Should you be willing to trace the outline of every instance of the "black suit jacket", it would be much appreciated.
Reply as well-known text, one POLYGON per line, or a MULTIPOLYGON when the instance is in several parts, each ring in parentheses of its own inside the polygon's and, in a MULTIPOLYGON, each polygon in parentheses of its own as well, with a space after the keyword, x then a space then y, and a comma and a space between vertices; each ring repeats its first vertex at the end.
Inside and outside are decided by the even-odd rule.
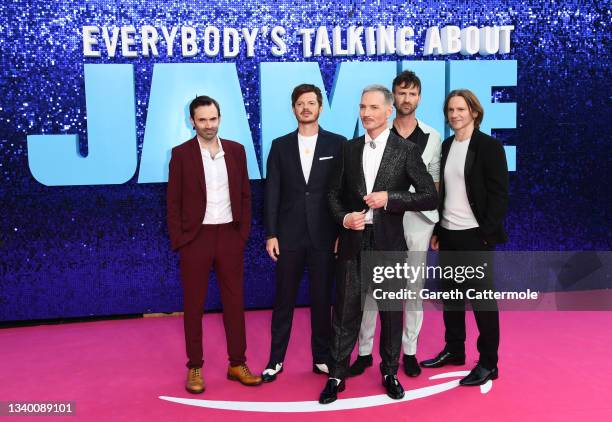
MULTIPOLYGON (((483 240, 489 244, 504 243, 507 239, 503 223, 508 207, 508 194, 509 176, 504 148, 498 140, 475 129, 470 140, 464 168, 464 177, 469 204, 479 225, 479 230, 483 240)), ((446 161, 454 138, 454 134, 443 142, 442 149, 440 184, 440 199, 439 210, 441 218, 443 215, 445 194, 444 173, 446 161)), ((438 222, 434 233, 438 233, 440 227, 438 222)))
POLYGON ((278 237, 280 249, 292 250, 300 246, 303 242, 305 236, 309 236, 313 246, 319 249, 331 249, 337 237, 337 227, 329 211, 326 195, 331 171, 339 162, 342 144, 346 141, 344 137, 319 128, 318 136, 308 183, 305 181, 300 159, 297 130, 274 140, 267 161, 264 209, 264 222, 266 238, 278 237))
MULTIPOLYGON (((438 203, 435 186, 421 158, 421 152, 416 144, 404 141, 395 134, 390 133, 372 191, 388 191, 388 200, 386 208, 375 209, 373 213, 373 224, 375 244, 376 249, 394 251, 407 250, 402 224, 405 211, 434 210, 438 203), (415 193, 408 192, 411 185, 415 187, 415 193)), ((343 228, 343 220, 347 213, 369 209, 362 198, 367 194, 362 162, 365 137, 361 136, 344 144, 342 158, 332 177, 328 196, 329 204, 336 222, 342 227, 340 236, 339 259, 353 259, 358 255, 361 249, 362 232, 343 228)))

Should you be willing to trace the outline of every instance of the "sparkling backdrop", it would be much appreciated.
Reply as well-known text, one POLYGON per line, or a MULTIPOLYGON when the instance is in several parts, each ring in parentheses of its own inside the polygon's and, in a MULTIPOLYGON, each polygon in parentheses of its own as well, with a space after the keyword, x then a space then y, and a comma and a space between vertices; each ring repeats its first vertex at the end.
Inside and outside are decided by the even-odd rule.
MULTIPOLYGON (((164 62, 213 62, 225 59, 204 57, 182 58, 175 43, 175 57, 167 57, 160 46, 160 58, 83 58, 81 32, 82 25, 195 26, 201 34, 205 26, 248 28, 282 25, 290 34, 303 27, 364 25, 412 26, 416 33, 416 59, 421 58, 425 29, 434 25, 514 25, 512 52, 502 58, 518 60, 518 86, 493 92, 496 100, 517 102, 517 129, 494 132, 501 140, 517 147, 518 172, 511 175, 511 204, 507 223, 510 239, 505 250, 610 250, 611 240, 608 219, 610 208, 609 158, 606 146, 610 125, 610 25, 612 18, 608 2, 584 1, 391 2, 322 1, 254 1, 243 4, 218 0, 210 2, 148 0, 123 2, 17 0, 0 4, 0 161, 2 217, 0 221, 0 321, 180 310, 182 302, 176 255, 170 251, 165 224, 165 184, 136 184, 136 177, 122 186, 45 187, 34 180, 28 169, 26 139, 27 134, 79 134, 81 153, 87 154, 86 120, 83 63, 134 63, 136 88, 137 136, 141 151, 153 64, 164 62)), ((263 249, 262 206, 262 181, 253 181, 253 229, 246 253, 245 299, 247 307, 271 307, 273 299, 273 266, 263 249)), ((263 61, 301 61, 301 46, 296 37, 286 37, 289 52, 281 58, 271 56, 267 42, 258 43, 254 58, 246 57, 244 51, 235 59, 257 154, 260 150, 258 64, 263 61)), ((318 58, 328 93, 339 58, 318 58)), ((219 292, 213 281, 207 302, 207 309, 220 308, 219 292)), ((302 287, 298 302, 307 303, 307 288, 302 287)), ((399 60, 394 55, 357 60, 399 60)), ((444 59, 465 59, 458 54, 444 59)))

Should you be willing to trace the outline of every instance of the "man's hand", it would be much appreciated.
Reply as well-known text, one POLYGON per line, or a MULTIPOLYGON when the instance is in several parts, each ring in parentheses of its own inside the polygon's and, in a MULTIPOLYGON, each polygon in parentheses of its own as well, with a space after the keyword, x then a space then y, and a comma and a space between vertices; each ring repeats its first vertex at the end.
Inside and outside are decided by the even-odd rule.
POLYGON ((430 243, 431 249, 434 251, 438 251, 439 249, 439 245, 438 236, 436 235, 432 235, 430 243))
POLYGON ((360 231, 365 229, 365 216, 366 210, 358 212, 353 212, 346 215, 343 223, 346 228, 353 230, 360 230, 360 231))
POLYGON ((277 261, 280 254, 278 239, 274 237, 269 239, 266 242, 266 250, 269 255, 275 263, 277 261))
POLYGON ((373 192, 363 197, 364 201, 365 201, 369 208, 374 209, 383 208, 386 204, 388 199, 388 195, 386 191, 381 192, 373 192))

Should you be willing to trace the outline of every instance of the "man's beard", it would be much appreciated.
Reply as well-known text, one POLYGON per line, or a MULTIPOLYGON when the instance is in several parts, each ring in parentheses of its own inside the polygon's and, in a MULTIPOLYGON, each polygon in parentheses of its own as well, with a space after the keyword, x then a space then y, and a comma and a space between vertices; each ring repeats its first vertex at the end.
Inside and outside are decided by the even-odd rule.
POLYGON ((300 113, 297 117, 298 122, 301 123, 312 123, 317 121, 319 116, 319 113, 313 112, 306 116, 302 116, 300 113))
POLYGON ((396 105, 396 114, 402 116, 407 116, 413 114, 416 110, 417 107, 410 104, 406 104, 403 108, 402 106, 398 107, 396 105))
POLYGON ((215 139, 217 135, 218 131, 201 131, 203 132, 199 133, 200 137, 204 140, 208 142, 209 142, 215 139))

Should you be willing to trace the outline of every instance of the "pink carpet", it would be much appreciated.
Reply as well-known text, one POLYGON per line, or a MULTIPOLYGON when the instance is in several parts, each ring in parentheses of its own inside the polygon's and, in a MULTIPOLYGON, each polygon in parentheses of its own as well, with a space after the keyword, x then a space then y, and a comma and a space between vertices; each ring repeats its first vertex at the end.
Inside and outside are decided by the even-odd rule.
MULTIPOLYGON (((309 313, 308 309, 298 309, 295 316, 293 334, 284 371, 274 383, 248 388, 225 378, 227 361, 221 314, 211 314, 204 317, 206 393, 190 396, 183 388, 185 375, 182 324, 180 316, 4 329, 0 331, 0 401, 76 401, 76 417, 54 417, 53 420, 84 421, 139 421, 242 420, 261 421, 280 420, 303 421, 362 420, 379 421, 428 420, 539 421, 612 420, 612 404, 609 391, 612 384, 612 312, 502 312, 501 319, 500 378, 484 389, 463 387, 453 388, 460 376, 440 379, 428 379, 437 374, 469 370, 476 361, 474 316, 468 314, 467 362, 465 366, 425 370, 420 377, 414 379, 399 375, 410 399, 399 402, 382 399, 386 403, 367 408, 318 412, 274 413, 213 409, 161 400, 159 396, 217 401, 264 402, 307 402, 316 400, 326 378, 311 372, 309 313), (427 386, 445 385, 447 390, 433 394, 427 386)), ((268 359, 271 311, 254 311, 247 314, 248 362, 253 371, 260 372, 268 359)), ((375 396, 384 394, 377 367, 378 359, 361 377, 349 379, 341 399, 358 398, 364 399, 342 402, 358 406, 375 396)), ((418 359, 434 356, 443 347, 443 329, 440 312, 426 312, 419 345, 418 359)))

